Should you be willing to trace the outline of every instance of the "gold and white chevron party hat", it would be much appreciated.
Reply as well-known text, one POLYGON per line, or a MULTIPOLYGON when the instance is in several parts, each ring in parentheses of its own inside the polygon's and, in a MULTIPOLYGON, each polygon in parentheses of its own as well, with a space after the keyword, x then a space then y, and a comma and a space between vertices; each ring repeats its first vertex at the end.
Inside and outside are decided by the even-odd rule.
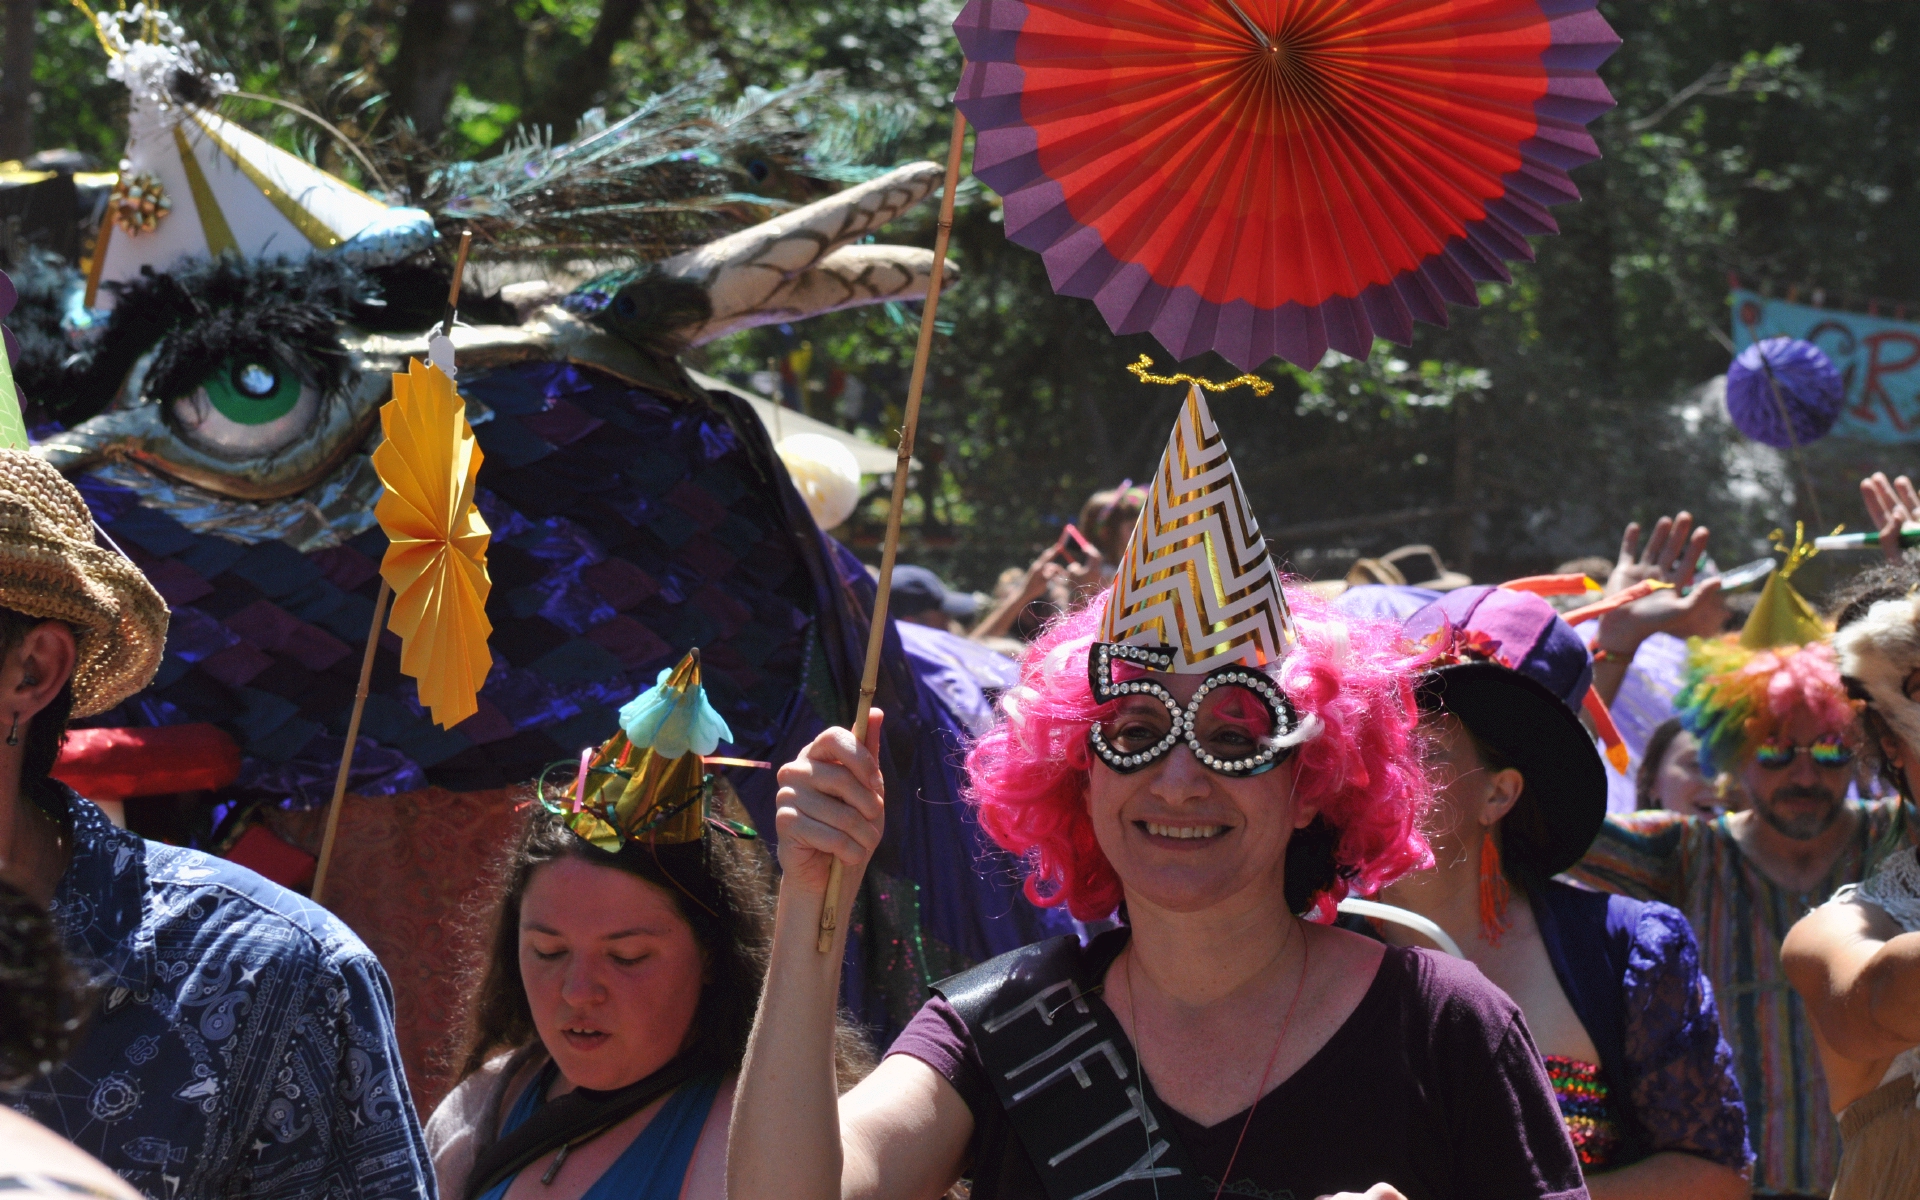
POLYGON ((99 285, 137 278, 144 266, 163 272, 188 259, 233 254, 248 258, 275 256, 301 260, 313 254, 335 254, 358 266, 380 266, 431 248, 435 237, 431 217, 420 209, 388 205, 261 138, 212 110, 221 96, 236 90, 231 77, 202 73, 197 66, 198 47, 166 13, 141 4, 129 10, 95 12, 75 2, 92 20, 110 60, 107 73, 130 89, 129 140, 93 255, 86 302, 110 307, 113 295, 99 285))
POLYGON ((1171 648, 1173 673, 1202 674, 1235 664, 1261 668, 1283 657, 1294 641, 1293 623, 1272 561, 1224 442, 1198 386, 1191 386, 1135 529, 1118 567, 1102 625, 1102 642, 1171 648))

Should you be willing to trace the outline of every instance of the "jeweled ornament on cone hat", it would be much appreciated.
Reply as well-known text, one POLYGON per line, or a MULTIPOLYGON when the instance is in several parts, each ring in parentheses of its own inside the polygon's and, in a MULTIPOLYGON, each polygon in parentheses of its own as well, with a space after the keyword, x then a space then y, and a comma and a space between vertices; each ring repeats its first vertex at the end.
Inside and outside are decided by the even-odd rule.
POLYGON ((1275 568, 1223 439, 1199 387, 1192 385, 1150 488, 1138 522, 1119 563, 1103 621, 1100 641, 1124 646, 1163 648, 1169 663, 1156 669, 1182 674, 1206 674, 1235 663, 1262 669, 1283 657, 1294 639, 1293 623, 1275 568))

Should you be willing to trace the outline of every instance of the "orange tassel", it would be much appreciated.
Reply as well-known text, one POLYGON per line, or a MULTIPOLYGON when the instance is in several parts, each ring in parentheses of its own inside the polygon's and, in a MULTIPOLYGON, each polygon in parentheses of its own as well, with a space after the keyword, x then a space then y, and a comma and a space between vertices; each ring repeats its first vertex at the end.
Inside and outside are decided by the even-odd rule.
POLYGON ((1499 585, 1502 589, 1532 593, 1541 596, 1558 596, 1581 595, 1601 591, 1601 587, 1585 574, 1576 573, 1525 577, 1508 581, 1499 585))
POLYGON ((1498 832, 1490 829, 1482 843, 1479 866, 1479 904, 1482 935, 1489 944, 1497 946, 1505 932, 1512 927, 1508 912, 1510 888, 1502 872, 1498 832))
POLYGON ((1616 609, 1635 602, 1658 590, 1672 588, 1673 584, 1655 580, 1645 580, 1607 598, 1562 614, 1562 619, 1569 625, 1576 626, 1583 622, 1600 617, 1616 609))

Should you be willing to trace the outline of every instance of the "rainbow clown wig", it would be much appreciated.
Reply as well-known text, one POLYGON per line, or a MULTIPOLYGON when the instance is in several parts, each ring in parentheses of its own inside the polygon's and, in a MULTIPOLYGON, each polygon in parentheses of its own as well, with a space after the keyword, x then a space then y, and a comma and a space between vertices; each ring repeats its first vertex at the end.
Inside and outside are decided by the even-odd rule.
POLYGON ((1685 682, 1674 703, 1684 725, 1700 742, 1700 765, 1708 779, 1739 769, 1758 747, 1774 737, 1796 712, 1810 713, 1828 730, 1844 730, 1854 719, 1855 707, 1840 676, 1832 647, 1824 641, 1754 650, 1731 635, 1723 638, 1691 640, 1685 682))
POLYGON ((1782 545, 1776 532, 1776 549, 1787 550, 1787 560, 1770 576, 1740 634, 1689 641, 1687 674, 1674 706, 1684 725, 1699 741, 1702 772, 1710 779, 1737 769, 1799 711, 1811 714, 1827 731, 1845 731, 1857 712, 1839 673, 1827 628, 1788 579, 1814 552, 1797 527, 1792 548, 1782 545))

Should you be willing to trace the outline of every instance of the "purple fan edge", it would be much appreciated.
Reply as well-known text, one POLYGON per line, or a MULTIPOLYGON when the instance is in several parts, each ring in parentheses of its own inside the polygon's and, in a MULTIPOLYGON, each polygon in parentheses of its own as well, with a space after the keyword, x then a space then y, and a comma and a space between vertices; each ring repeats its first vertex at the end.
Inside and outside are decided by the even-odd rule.
POLYGON ((1115 259, 1095 230, 1071 218, 1059 189, 1039 168, 1035 133, 1019 119, 1017 98, 1006 85, 1023 72, 1013 57, 1029 5, 1018 0, 969 0, 953 25, 968 58, 954 101, 976 130, 976 157, 985 138, 993 152, 974 172, 1013 209, 1031 214, 1017 221, 1009 210, 1008 238, 1047 257, 1050 280, 1057 293, 1095 300, 1115 334, 1150 332, 1181 361, 1212 349, 1240 370, 1249 372, 1276 355, 1307 369, 1318 364, 1329 347, 1356 359, 1366 357, 1376 335, 1407 345, 1414 320, 1445 327, 1447 303, 1478 306, 1475 281, 1510 281, 1504 261, 1532 261, 1528 235, 1558 231, 1546 209, 1580 197, 1567 172, 1600 156, 1586 125, 1614 103, 1595 71, 1621 43, 1592 0, 1535 0, 1555 37, 1542 58, 1549 71, 1549 88, 1533 105, 1538 132, 1519 146, 1521 165, 1502 180, 1503 192, 1485 203, 1485 214, 1437 252, 1387 283, 1371 285, 1356 296, 1335 296, 1311 307, 1294 302, 1260 311, 1246 301, 1215 304, 1185 285, 1174 289, 1142 278, 1145 268, 1115 259))

